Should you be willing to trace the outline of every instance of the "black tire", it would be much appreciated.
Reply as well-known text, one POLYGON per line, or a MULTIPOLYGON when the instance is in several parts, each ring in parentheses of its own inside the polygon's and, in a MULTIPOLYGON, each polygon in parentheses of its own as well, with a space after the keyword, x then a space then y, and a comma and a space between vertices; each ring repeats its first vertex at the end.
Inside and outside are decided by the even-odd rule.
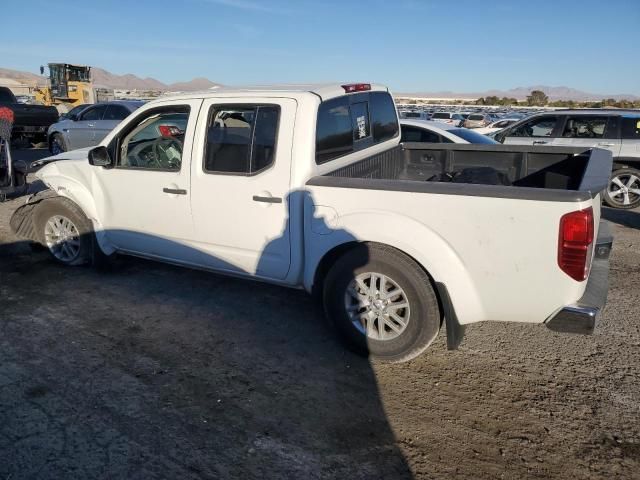
POLYGON ((607 205, 613 208, 622 209, 632 209, 640 206, 640 195, 630 191, 613 196, 611 192, 620 191, 620 186, 614 183, 614 179, 618 179, 626 186, 633 177, 635 178, 631 185, 631 189, 640 191, 640 170, 632 168, 624 168, 613 171, 607 187, 604 193, 604 200, 607 205), (629 204, 624 203, 628 197, 629 204))
POLYGON ((325 278, 323 289, 323 303, 327 319, 334 327, 347 346, 357 353, 390 362, 403 362, 415 358, 425 350, 438 335, 441 319, 437 298, 428 276, 413 259, 393 248, 378 244, 362 244, 348 251, 337 259, 325 278), (370 338, 353 323, 348 314, 345 299, 349 285, 357 276, 370 272, 381 274, 393 280, 406 293, 406 300, 410 306, 410 314, 404 330, 396 337, 390 340, 381 340, 370 338))
POLYGON ((63 137, 60 133, 54 133, 51 137, 49 144, 49 148, 50 152, 54 155, 64 152, 68 150, 66 143, 63 137), (56 151, 54 147, 54 143, 59 147, 60 151, 56 151))
POLYGON ((90 221, 76 204, 66 198, 58 197, 44 199, 40 202, 35 209, 33 215, 33 223, 36 231, 37 241, 45 247, 55 261, 65 265, 74 266, 86 264, 91 261, 93 254, 93 229, 90 221), (55 255, 53 249, 48 247, 45 235, 45 230, 48 220, 56 216, 61 216, 70 220, 78 233, 79 247, 77 255, 67 260, 64 260, 55 255))

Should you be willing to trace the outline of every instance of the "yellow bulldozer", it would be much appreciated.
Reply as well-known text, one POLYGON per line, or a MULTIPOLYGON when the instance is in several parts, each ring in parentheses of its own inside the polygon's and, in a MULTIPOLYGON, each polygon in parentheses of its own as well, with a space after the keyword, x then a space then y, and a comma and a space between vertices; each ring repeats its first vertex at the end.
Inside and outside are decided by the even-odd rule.
MULTIPOLYGON (((64 113, 75 106, 103 101, 113 100, 113 92, 106 89, 95 89, 91 80, 91 67, 87 66, 62 63, 48 63, 49 72, 48 85, 44 87, 36 87, 34 91, 36 102, 49 106, 56 106, 60 112, 64 113)), ((45 74, 45 67, 41 65, 40 70, 41 74, 45 74)))

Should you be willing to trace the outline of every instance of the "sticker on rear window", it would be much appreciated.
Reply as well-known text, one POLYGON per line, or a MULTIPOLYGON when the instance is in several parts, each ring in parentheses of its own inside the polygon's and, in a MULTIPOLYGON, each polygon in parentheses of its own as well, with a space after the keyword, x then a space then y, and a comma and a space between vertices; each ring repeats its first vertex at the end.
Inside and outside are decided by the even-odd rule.
POLYGON ((358 116, 357 118, 358 134, 358 138, 361 139, 367 137, 366 126, 366 117, 364 116, 358 116))

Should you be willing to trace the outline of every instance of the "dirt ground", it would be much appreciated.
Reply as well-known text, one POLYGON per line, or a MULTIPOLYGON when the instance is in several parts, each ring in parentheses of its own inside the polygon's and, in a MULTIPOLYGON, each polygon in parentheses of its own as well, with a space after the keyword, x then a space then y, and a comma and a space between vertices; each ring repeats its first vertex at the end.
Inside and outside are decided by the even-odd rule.
POLYGON ((267 478, 404 479, 640 478, 640 211, 606 211, 604 215, 614 223, 615 245, 612 255, 609 302, 594 336, 561 335, 540 326, 489 323, 471 326, 459 351, 446 352, 443 332, 429 350, 414 361, 398 365, 377 364, 344 351, 324 324, 313 301, 303 293, 135 259, 120 259, 113 271, 104 274, 88 268, 64 268, 12 237, 7 225, 11 213, 24 199, 0 204, 0 479, 152 479, 267 478))

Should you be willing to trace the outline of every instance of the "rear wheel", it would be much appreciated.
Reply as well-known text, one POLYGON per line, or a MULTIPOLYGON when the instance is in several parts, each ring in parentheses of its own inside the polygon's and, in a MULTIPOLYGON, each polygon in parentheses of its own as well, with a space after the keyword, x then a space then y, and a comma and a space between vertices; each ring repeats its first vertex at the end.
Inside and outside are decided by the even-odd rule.
POLYGON ((424 351, 437 336, 440 325, 440 314, 437 299, 427 274, 409 257, 391 247, 373 244, 362 244, 347 252, 337 260, 324 281, 323 301, 327 318, 335 327, 347 346, 359 353, 366 354, 385 361, 398 362, 410 360, 424 351))
POLYGON ((610 207, 622 209, 631 209, 640 206, 640 170, 629 168, 623 168, 613 172, 604 196, 605 203, 610 207))

